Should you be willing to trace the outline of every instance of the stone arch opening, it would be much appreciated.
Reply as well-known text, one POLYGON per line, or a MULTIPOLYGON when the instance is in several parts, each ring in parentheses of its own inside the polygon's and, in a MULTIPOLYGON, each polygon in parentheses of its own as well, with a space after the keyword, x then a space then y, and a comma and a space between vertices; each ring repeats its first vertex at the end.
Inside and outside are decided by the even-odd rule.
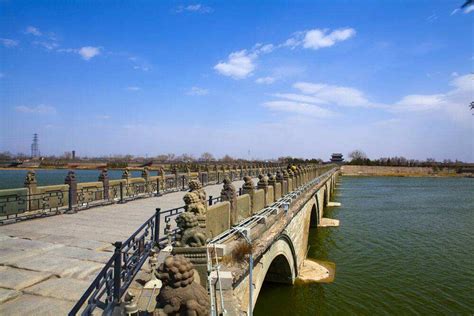
POLYGON ((313 204, 310 217, 310 227, 317 227, 317 226, 319 223, 319 215, 318 208, 316 204, 313 204))
POLYGON ((292 284, 294 278, 290 264, 287 259, 282 253, 274 258, 265 276, 264 283, 269 282, 273 283, 288 284, 292 284))
POLYGON ((324 207, 327 207, 329 200, 329 192, 327 186, 327 184, 324 189, 323 199, 323 203, 324 207))

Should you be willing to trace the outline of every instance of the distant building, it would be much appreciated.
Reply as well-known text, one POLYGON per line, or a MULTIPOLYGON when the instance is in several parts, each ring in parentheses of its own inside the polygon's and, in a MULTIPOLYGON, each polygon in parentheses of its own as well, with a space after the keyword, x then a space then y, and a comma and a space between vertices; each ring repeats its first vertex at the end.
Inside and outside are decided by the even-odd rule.
POLYGON ((76 154, 75 150, 72 150, 72 160, 75 160, 76 156, 76 154))
POLYGON ((330 162, 331 161, 333 163, 342 163, 344 161, 343 154, 339 153, 333 153, 331 156, 330 162))

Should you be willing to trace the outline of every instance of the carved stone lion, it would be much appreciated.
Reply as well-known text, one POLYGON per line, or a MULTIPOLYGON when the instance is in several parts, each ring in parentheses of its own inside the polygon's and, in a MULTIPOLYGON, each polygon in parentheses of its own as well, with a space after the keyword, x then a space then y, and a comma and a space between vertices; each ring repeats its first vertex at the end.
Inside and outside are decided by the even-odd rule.
POLYGON ((177 238, 176 246, 181 247, 201 247, 205 245, 207 239, 206 232, 200 225, 200 221, 198 217, 194 214, 190 212, 183 212, 176 218, 176 222, 180 232, 178 233, 177 238))
POLYGON ((246 176, 242 179, 244 180, 244 185, 243 183, 242 190, 243 194, 253 193, 254 187, 254 185, 251 177, 250 176, 246 176))
POLYGON ((188 185, 190 190, 189 192, 191 192, 196 193, 199 197, 205 208, 207 209, 207 195, 205 191, 202 187, 202 185, 200 181, 198 180, 191 180, 188 185))
POLYGON ((163 285, 157 298, 157 306, 161 310, 155 310, 155 315, 171 315, 180 316, 184 315, 195 316, 206 316, 210 314, 210 308, 208 295, 206 290, 200 285, 194 281, 194 272, 192 263, 183 256, 169 256, 160 266, 157 270, 156 276, 162 281, 163 285))
POLYGON ((223 181, 223 188, 221 191, 221 200, 224 201, 228 201, 230 202, 230 206, 232 210, 236 208, 237 204, 237 196, 235 187, 230 179, 226 177, 223 181))
POLYGON ((259 182, 257 183, 257 187, 260 189, 267 189, 268 185, 268 177, 264 175, 259 175, 259 182))
POLYGON ((185 201, 185 208, 186 212, 191 212, 198 216, 205 216, 206 214, 206 209, 202 202, 201 198, 199 196, 196 192, 188 192, 183 198, 184 203, 185 201))
POLYGON ((35 171, 28 171, 27 176, 26 174, 25 183, 24 181, 25 186, 27 186, 31 184, 37 184, 36 175, 35 171))

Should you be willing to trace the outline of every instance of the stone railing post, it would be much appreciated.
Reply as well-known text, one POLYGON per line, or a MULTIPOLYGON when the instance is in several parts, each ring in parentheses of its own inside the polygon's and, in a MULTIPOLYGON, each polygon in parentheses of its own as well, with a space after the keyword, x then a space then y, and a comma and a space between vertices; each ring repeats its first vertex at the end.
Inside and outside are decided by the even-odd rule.
POLYGON ((141 175, 141 176, 145 181, 145 185, 144 183, 145 188, 145 192, 147 193, 152 191, 151 188, 149 180, 150 176, 150 172, 148 167, 146 167, 142 170, 141 175))
POLYGON ((257 189, 264 189, 265 193, 266 194, 267 194, 268 188, 268 177, 262 174, 261 174, 258 176, 259 180, 257 184, 257 189))
POLYGON ((98 178, 98 181, 102 182, 103 186, 103 199, 105 200, 109 200, 109 194, 110 190, 109 181, 108 171, 105 167, 101 172, 98 178))
POLYGON ((35 194, 37 194, 37 184, 36 175, 35 171, 31 170, 27 173, 24 183, 24 187, 28 189, 28 196, 27 198, 29 202, 27 206, 28 210, 33 210, 34 206, 35 194))
POLYGON ((230 203, 231 224, 233 225, 237 224, 238 220, 237 207, 237 195, 235 187, 232 183, 232 181, 228 178, 224 178, 223 183, 223 188, 221 191, 221 201, 229 201, 230 203))
POLYGON ((253 180, 252 182, 252 177, 248 176, 245 176, 244 179, 244 183, 242 186, 242 192, 241 190, 242 195, 245 194, 249 194, 250 196, 250 206, 252 210, 255 190, 253 180))
POLYGON ((125 186, 125 190, 124 192, 122 187, 122 200, 125 195, 128 196, 132 194, 131 187, 130 189, 129 181, 131 177, 131 173, 129 168, 127 168, 123 171, 121 179, 122 178, 126 182, 122 185, 125 186))
POLYGON ((77 205, 78 200, 77 187, 77 181, 76 176, 74 171, 69 171, 65 179, 65 184, 69 184, 69 192, 68 196, 69 206, 69 210, 72 210, 74 205, 77 205))
POLYGON ((176 189, 180 188, 179 187, 179 180, 178 169, 175 165, 172 170, 172 172, 174 176, 174 180, 176 189))

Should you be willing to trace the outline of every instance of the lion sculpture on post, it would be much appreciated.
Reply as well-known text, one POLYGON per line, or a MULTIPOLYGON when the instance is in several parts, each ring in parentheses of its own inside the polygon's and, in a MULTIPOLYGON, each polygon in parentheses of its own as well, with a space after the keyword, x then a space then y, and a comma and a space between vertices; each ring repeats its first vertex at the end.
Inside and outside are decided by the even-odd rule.
POLYGON ((176 237, 177 240, 176 245, 178 247, 200 247, 205 246, 207 238, 205 230, 201 227, 200 222, 198 218, 194 213, 190 212, 183 212, 176 218, 176 222, 179 229, 179 232, 176 237))
POLYGON ((154 315, 164 316, 165 315, 172 315, 179 316, 183 315, 196 316, 207 316, 210 312, 209 300, 207 292, 203 287, 194 281, 194 271, 192 263, 183 256, 168 256, 165 260, 158 268, 155 275, 162 281, 163 285, 157 298, 157 306, 159 309, 155 311, 154 315))

